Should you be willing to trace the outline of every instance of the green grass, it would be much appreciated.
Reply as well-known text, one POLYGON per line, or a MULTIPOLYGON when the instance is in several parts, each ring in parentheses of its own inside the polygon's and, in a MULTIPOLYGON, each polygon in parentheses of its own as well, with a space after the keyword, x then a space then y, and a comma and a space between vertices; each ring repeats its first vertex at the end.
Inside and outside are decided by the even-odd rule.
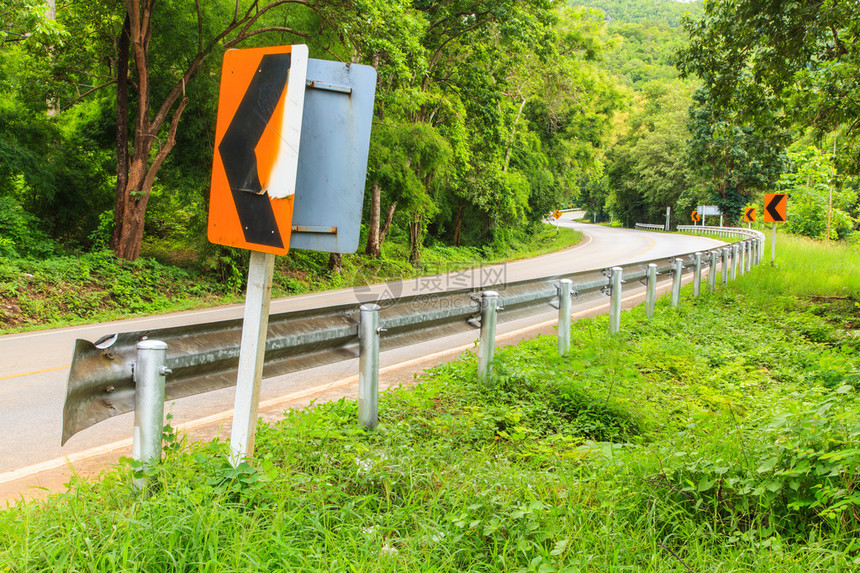
MULTIPOLYGON (((255 460, 234 470, 226 463, 224 443, 189 444, 168 430, 165 461, 148 473, 153 486, 148 498, 130 489, 131 470, 127 465, 106 473, 99 482, 72 481, 69 492, 0 512, 0 571, 78 570, 97 571, 616 571, 856 571, 860 565, 860 403, 856 397, 860 384, 860 301, 842 293, 841 283, 807 297, 807 282, 830 281, 808 277, 762 296, 763 286, 784 268, 781 250, 775 269, 766 263, 711 295, 691 300, 688 287, 677 310, 662 299, 652 320, 639 308, 623 315, 621 334, 609 338, 606 317, 574 323, 570 356, 557 357, 555 337, 547 336, 498 350, 491 381, 478 383, 474 354, 435 370, 420 383, 383 394, 378 429, 370 433, 357 426, 357 404, 345 400, 287 413, 282 421, 259 428, 255 460)), ((786 252, 819 261, 806 274, 838 275, 845 266, 813 243, 785 244, 786 252)))
MULTIPOLYGON (((778 232, 776 242, 777 252, 774 267, 757 282, 760 292, 777 294, 785 292, 798 296, 846 296, 860 300, 860 244, 851 244, 835 242, 825 248, 821 242, 799 236, 778 232)), ((768 232, 763 263, 769 265, 771 258, 771 236, 768 232)))
MULTIPOLYGON (((132 263, 119 261, 106 251, 39 260, 0 258, 0 334, 30 330, 74 325, 241 302, 247 273, 247 253, 214 249, 213 260, 196 266, 183 259, 181 266, 146 257, 132 263)), ((429 246, 423 250, 421 263, 417 268, 408 263, 406 246, 392 241, 385 242, 382 257, 373 258, 360 254, 344 255, 342 275, 333 274, 327 269, 329 254, 305 251, 294 251, 277 260, 273 288, 273 297, 348 287, 431 274, 552 252, 577 244, 582 234, 563 228, 559 234, 548 224, 541 232, 522 240, 512 239, 500 249, 441 246, 429 246)), ((148 245, 149 253, 187 251, 179 248, 158 250, 156 246, 148 245)))

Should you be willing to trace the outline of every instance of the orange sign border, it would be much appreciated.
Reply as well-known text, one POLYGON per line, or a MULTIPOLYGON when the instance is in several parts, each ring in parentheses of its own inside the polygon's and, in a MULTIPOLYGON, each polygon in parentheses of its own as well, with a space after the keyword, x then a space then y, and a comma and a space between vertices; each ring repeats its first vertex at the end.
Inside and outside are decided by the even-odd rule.
MULTIPOLYGON (((291 231, 294 194, 279 198, 268 197, 283 247, 266 245, 247 241, 245 236, 225 170, 219 147, 264 56, 271 54, 292 54, 287 83, 262 136, 253 149, 258 161, 258 176, 264 187, 269 182, 283 137, 271 126, 281 120, 290 90, 298 91, 296 84, 300 81, 300 94, 292 94, 303 102, 307 61, 307 47, 303 45, 289 45, 226 51, 223 61, 216 126, 211 181, 207 235, 210 242, 233 247, 279 255, 288 253, 291 231)), ((301 123, 301 115, 297 119, 290 115, 284 121, 301 123)))
POLYGON ((764 222, 779 223, 787 222, 787 204, 788 200, 787 193, 770 193, 766 195, 765 193, 763 218, 764 222), (776 211, 782 218, 782 220, 775 220, 771 215, 767 207, 772 202, 776 196, 781 196, 783 197, 776 206, 776 211))

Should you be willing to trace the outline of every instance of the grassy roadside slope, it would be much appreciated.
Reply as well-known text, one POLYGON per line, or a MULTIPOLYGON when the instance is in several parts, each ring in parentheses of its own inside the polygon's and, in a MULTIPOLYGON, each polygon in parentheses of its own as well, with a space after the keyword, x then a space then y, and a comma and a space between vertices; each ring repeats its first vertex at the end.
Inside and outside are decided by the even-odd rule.
POLYGON ((621 335, 608 338, 606 317, 575 323, 570 356, 557 357, 555 337, 543 337, 499 351, 491 383, 478 384, 472 354, 428 374, 423 382, 383 395, 379 430, 367 433, 357 426, 355 402, 341 401, 287 414, 282 422, 259 430, 256 461, 235 469, 226 464, 223 443, 188 444, 168 430, 165 462, 152 471, 153 493, 146 500, 129 488, 131 469, 116 469, 97 483, 73 482, 68 493, 0 512, 0 571, 69 570, 512 571, 643 570, 658 571, 853 571, 860 567, 860 402, 860 252, 780 237, 777 268, 764 264, 713 294, 692 301, 688 288, 678 310, 661 301, 652 320, 639 309, 623 315, 621 335))
MULTIPOLYGON (((197 268, 182 267, 161 263, 152 258, 142 258, 133 262, 119 262, 109 251, 42 260, 10 259, 0 257, 0 334, 97 322, 240 302, 243 298, 247 264, 242 268, 233 268, 229 277, 197 268)), ((407 260, 407 247, 391 241, 386 242, 382 258, 372 258, 359 254, 343 256, 343 273, 334 275, 327 267, 328 254, 297 250, 277 259, 273 289, 274 297, 370 284, 392 280, 453 271, 473 266, 531 257, 552 252, 575 245, 582 239, 581 233, 563 228, 557 233, 554 226, 545 225, 543 231, 523 241, 514 240, 498 251, 465 247, 430 246, 422 250, 422 264, 416 269, 407 260)))

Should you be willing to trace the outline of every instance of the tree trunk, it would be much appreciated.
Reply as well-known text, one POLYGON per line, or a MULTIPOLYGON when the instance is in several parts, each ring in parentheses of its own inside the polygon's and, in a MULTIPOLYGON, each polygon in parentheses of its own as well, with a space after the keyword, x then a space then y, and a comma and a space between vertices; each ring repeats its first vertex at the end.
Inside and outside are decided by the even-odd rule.
MULTIPOLYGON (((136 200, 132 199, 124 202, 122 206, 122 222, 114 251, 119 258, 131 261, 136 260, 140 255, 144 226, 145 214, 149 196, 148 192, 136 200)), ((127 197, 133 194, 129 193, 127 197)))
MULTIPOLYGON (((127 112, 127 72, 123 80, 118 72, 117 114, 117 183, 112 244, 114 251, 119 258, 133 260, 139 257, 144 228, 145 214, 151 189, 158 171, 175 144, 175 136, 179 121, 188 101, 184 94, 184 82, 193 75, 202 59, 200 55, 184 75, 181 84, 176 85, 157 111, 154 117, 150 117, 151 106, 150 93, 149 52, 154 3, 145 3, 142 8, 135 0, 128 0, 126 4, 127 10, 128 34, 125 40, 125 25, 118 46, 131 53, 136 72, 138 99, 133 148, 130 161, 127 152, 128 133, 126 120, 119 115, 123 107, 127 112), (180 102, 169 121, 166 139, 162 142, 157 135, 166 120, 171 108, 178 99, 180 102), (157 151, 153 154, 153 146, 158 143, 157 151)), ((129 62, 125 57, 126 64, 118 61, 118 71, 129 62)))
POLYGON ((412 264, 416 267, 419 265, 421 250, 422 237, 421 228, 422 228, 420 215, 416 214, 411 222, 409 226, 410 230, 410 259, 412 264))
POLYGON ((237 2, 233 20, 208 41, 202 36, 203 22, 199 1, 197 5, 198 32, 197 49, 181 76, 158 104, 153 105, 150 92, 150 46, 156 0, 125 0, 126 18, 118 44, 117 82, 117 178, 114 226, 111 244, 118 257, 133 260, 139 256, 147 202, 158 171, 175 144, 176 131, 183 112, 188 103, 185 93, 186 84, 194 77, 203 62, 217 45, 228 49, 248 38, 261 33, 284 32, 306 37, 305 33, 283 26, 260 26, 260 18, 270 11, 284 4, 284 0, 276 0, 263 4, 256 2, 241 15, 237 2), (138 93, 132 151, 129 161, 128 107, 127 96, 129 74, 128 65, 130 60, 134 65, 135 87, 138 93))
MULTIPOLYGON (((55 97, 52 96, 47 98, 47 117, 57 117, 60 113, 59 100, 55 97)), ((56 21, 56 0, 48 0, 48 6, 45 15, 48 20, 56 21)), ((53 45, 48 48, 48 58, 51 66, 54 65, 53 45)))
POLYGON ((513 123, 506 147, 503 169, 503 172, 507 172, 509 167, 513 143, 518 123, 522 114, 526 102, 526 98, 522 98, 517 114, 513 123))
POLYGON ((393 219, 393 218, 397 204, 397 201, 393 201, 390 206, 389 206, 385 221, 380 231, 379 242, 380 246, 384 241, 393 219))
POLYGON ((330 271, 336 274, 341 274, 342 270, 342 256, 340 253, 336 253, 332 252, 334 253, 330 253, 330 257, 328 267, 330 271))
POLYGON ((456 216, 456 221, 454 233, 454 244, 459 247, 461 242, 462 214, 463 216, 464 205, 461 203, 458 208, 456 216))
POLYGON ((378 182, 374 182, 371 189, 370 218, 368 225, 368 237, 365 252, 368 256, 379 257, 380 253, 380 234, 381 190, 378 182))
POLYGON ((116 100, 116 152, 117 156, 114 219, 114 224, 111 235, 110 246, 113 251, 118 254, 119 250, 120 234, 122 227, 125 191, 127 187, 129 163, 128 152, 128 71, 130 18, 127 13, 122 30, 118 39, 116 71, 117 77, 116 100))

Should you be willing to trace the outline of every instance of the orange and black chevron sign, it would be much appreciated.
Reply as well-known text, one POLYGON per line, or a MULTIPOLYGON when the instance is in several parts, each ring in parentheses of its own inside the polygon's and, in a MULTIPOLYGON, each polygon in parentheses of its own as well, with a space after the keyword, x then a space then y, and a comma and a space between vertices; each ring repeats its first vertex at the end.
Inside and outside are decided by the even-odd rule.
POLYGON ((777 223, 786 222, 787 218, 787 193, 771 193, 765 195, 765 200, 764 221, 767 222, 777 223))
POLYGON ((289 247, 308 54, 306 45, 296 45, 236 50, 230 50, 224 55, 215 138, 215 146, 210 193, 208 238, 213 243, 276 254, 285 254, 289 247))

